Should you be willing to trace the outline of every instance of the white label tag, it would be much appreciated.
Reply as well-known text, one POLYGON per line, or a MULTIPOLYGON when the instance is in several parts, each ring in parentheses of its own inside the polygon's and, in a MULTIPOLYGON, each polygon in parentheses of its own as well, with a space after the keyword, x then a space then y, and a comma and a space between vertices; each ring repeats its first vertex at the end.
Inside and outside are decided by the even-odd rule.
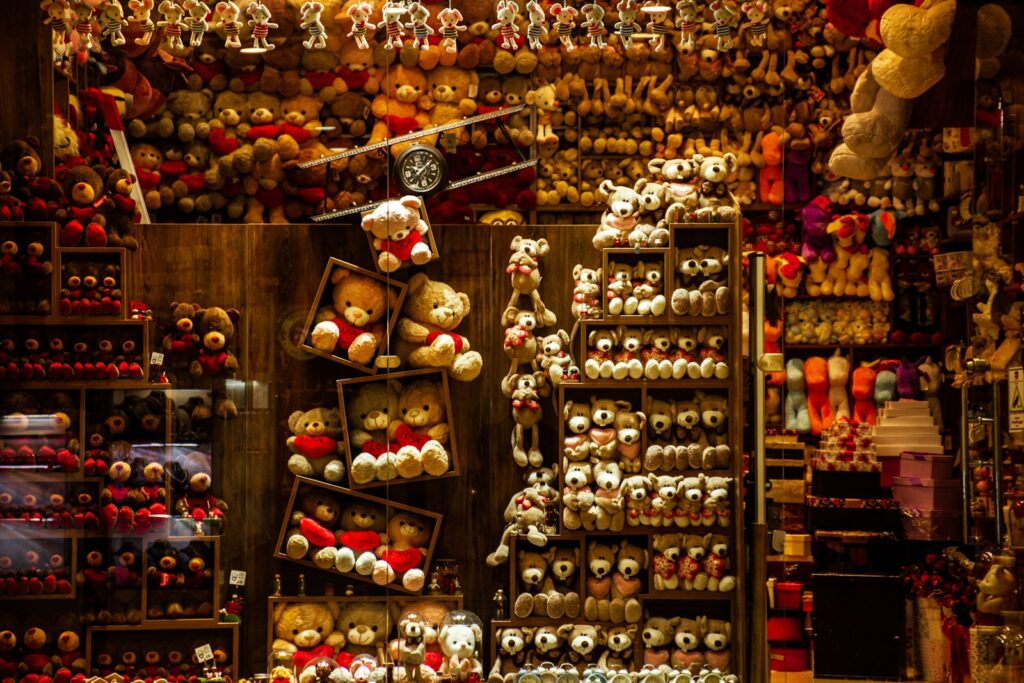
POLYGON ((213 660, 213 655, 211 647, 208 643, 194 650, 197 659, 200 663, 213 660))
POLYGON ((241 570, 231 570, 229 577, 229 584, 236 586, 244 586, 246 581, 246 572, 241 570))
POLYGON ((150 362, 151 365, 162 365, 164 361, 164 354, 155 351, 151 353, 150 362))

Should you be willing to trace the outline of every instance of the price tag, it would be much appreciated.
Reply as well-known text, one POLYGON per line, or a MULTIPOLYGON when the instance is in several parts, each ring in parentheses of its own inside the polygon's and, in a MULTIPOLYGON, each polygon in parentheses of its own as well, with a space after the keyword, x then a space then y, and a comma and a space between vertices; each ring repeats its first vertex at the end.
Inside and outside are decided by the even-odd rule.
POLYGON ((164 359, 164 354, 155 351, 151 353, 150 362, 151 365, 163 365, 164 359))
POLYGON ((201 663, 214 660, 214 656, 210 644, 206 644, 196 649, 195 650, 196 659, 201 663))
POLYGON ((1007 368, 1008 376, 1008 397, 1009 419, 1009 430, 1013 432, 1024 431, 1024 368, 1018 367, 1007 368))
POLYGON ((235 586, 244 586, 246 582, 246 572, 241 570, 231 570, 229 577, 229 584, 235 586))

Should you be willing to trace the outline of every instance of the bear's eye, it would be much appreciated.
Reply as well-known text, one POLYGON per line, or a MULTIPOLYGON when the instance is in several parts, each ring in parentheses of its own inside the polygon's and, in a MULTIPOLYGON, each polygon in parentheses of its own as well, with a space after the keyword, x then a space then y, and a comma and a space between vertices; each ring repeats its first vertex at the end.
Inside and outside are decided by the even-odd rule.
POLYGON ((351 628, 355 628, 355 624, 354 622, 350 622, 349 626, 350 630, 351 628))
POLYGON ((317 630, 318 633, 322 633, 323 629, 322 627, 318 627, 317 630))
POLYGON ((433 303, 433 309, 437 309, 439 306, 437 302, 433 303))
POLYGON ((367 414, 364 413, 360 415, 361 420, 362 419, 366 419, 367 415, 367 414))
POLYGON ((366 311, 365 311, 367 315, 371 315, 373 314, 373 310, 371 307, 370 309, 366 309, 366 311))
POLYGON ((425 411, 429 411, 429 405, 425 404, 423 406, 423 410, 425 411))
POLYGON ((351 307, 351 303, 350 301, 346 301, 345 304, 346 307, 351 307))
POLYGON ((292 632, 293 635, 297 635, 298 634, 298 630, 297 629, 293 629, 292 632))
POLYGON ((379 628, 375 625, 371 627, 371 631, 376 632, 378 629, 379 628))
POLYGON ((407 413, 408 411, 408 409, 403 408, 401 411, 403 415, 407 413))

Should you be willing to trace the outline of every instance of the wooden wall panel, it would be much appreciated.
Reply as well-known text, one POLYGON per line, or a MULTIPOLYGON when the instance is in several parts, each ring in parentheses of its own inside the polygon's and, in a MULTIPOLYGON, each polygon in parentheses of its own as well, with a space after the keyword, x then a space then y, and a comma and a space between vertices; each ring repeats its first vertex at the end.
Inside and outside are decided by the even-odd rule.
POLYGON ((45 17, 36 0, 13 0, 3 3, 5 29, 0 40, 0 96, 0 143, 31 135, 40 138, 44 167, 48 174, 53 172, 52 142, 53 76, 51 45, 51 31, 41 23, 45 17))
MULTIPOLYGON (((285 593, 294 594, 301 567, 271 558, 292 478, 286 467, 287 417, 291 412, 325 402, 336 405, 335 379, 354 376, 355 372, 319 357, 299 358, 286 350, 288 335, 298 334, 329 255, 372 268, 366 237, 358 226, 189 225, 152 225, 145 230, 140 298, 151 305, 159 319, 172 301, 195 301, 205 305, 235 306, 241 310, 239 379, 247 380, 244 397, 236 397, 243 417, 217 427, 215 467, 222 495, 232 506, 222 549, 222 568, 248 571, 247 605, 242 632, 243 673, 264 670, 266 602, 276 571, 283 575, 285 593)), ((373 494, 442 512, 445 517, 435 557, 456 559, 461 569, 466 608, 477 612, 487 623, 493 615, 492 593, 507 584, 507 567, 492 569, 483 562, 502 534, 502 513, 510 495, 523 485, 510 453, 511 409, 498 386, 509 365, 501 348, 504 335, 499 318, 512 292, 505 268, 516 228, 477 226, 435 227, 441 259, 424 269, 432 279, 440 279, 469 294, 473 309, 459 330, 484 357, 484 371, 474 383, 451 382, 454 418, 464 471, 458 478, 422 484, 388 486, 373 494)), ((597 268, 601 255, 589 245, 592 228, 585 226, 528 227, 525 234, 550 241, 551 253, 542 260, 542 297, 557 314, 560 328, 572 329, 569 307, 573 266, 580 261, 597 268)), ((545 402, 544 449, 550 463, 555 461, 557 432, 553 399, 545 402)), ((346 589, 336 576, 306 571, 307 591, 314 596, 332 579, 339 594, 346 589)), ((353 586, 357 593, 373 592, 373 587, 353 586)), ((191 384, 189 378, 178 378, 182 387, 191 384)))

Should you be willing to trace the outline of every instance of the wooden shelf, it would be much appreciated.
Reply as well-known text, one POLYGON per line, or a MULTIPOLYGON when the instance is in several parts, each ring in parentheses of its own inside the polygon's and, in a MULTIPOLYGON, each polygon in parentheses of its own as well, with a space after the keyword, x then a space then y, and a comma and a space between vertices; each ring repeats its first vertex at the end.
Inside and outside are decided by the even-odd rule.
MULTIPOLYGON (((142 625, 157 628, 196 629, 210 628, 219 625, 218 616, 215 612, 211 617, 203 618, 161 619, 148 619, 144 615, 142 625)), ((206 589, 194 589, 203 591, 210 592, 206 589)))
MULTIPOLYGON (((696 316, 692 315, 678 316, 670 311, 661 316, 643 316, 631 315, 608 316, 601 318, 587 318, 580 322, 587 325, 607 325, 611 326, 624 324, 629 325, 636 325, 640 324, 673 326, 682 325, 697 325, 701 326, 714 325, 728 325, 730 315, 696 316)), ((670 293, 665 296, 670 297, 670 293)))
POLYGON ((694 601, 702 602, 713 601, 735 601, 736 590, 726 592, 675 590, 667 590, 665 591, 656 591, 640 594, 639 598, 644 601, 657 600, 694 601))
POLYGON ((767 555, 767 562, 807 563, 808 564, 815 562, 813 556, 797 556, 775 555, 767 555))
POLYGON ((59 325, 82 326, 143 326, 151 321, 141 319, 128 319, 103 315, 91 316, 62 316, 56 313, 45 316, 33 316, 29 315, 13 316, 0 316, 0 324, 19 325, 31 325, 50 326, 59 325))
POLYGON ((653 389, 728 389, 730 385, 730 379, 698 379, 662 380, 632 379, 628 378, 620 380, 610 379, 603 379, 593 380, 584 378, 579 382, 564 382, 560 384, 568 389, 574 388, 595 389, 613 388, 618 389, 634 389, 639 390, 643 386, 653 389))
POLYGON ((217 629, 230 629, 238 626, 239 622, 219 622, 215 618, 207 620, 185 619, 161 621, 150 620, 139 624, 125 624, 92 626, 88 628, 93 632, 122 632, 136 630, 147 631, 180 630, 194 629, 198 630, 217 629))
POLYGON ((38 389, 51 390, 110 390, 114 389, 133 390, 168 390, 172 388, 171 383, 151 383, 144 380, 96 380, 62 381, 39 380, 24 382, 6 382, 0 383, 0 390, 38 389))

